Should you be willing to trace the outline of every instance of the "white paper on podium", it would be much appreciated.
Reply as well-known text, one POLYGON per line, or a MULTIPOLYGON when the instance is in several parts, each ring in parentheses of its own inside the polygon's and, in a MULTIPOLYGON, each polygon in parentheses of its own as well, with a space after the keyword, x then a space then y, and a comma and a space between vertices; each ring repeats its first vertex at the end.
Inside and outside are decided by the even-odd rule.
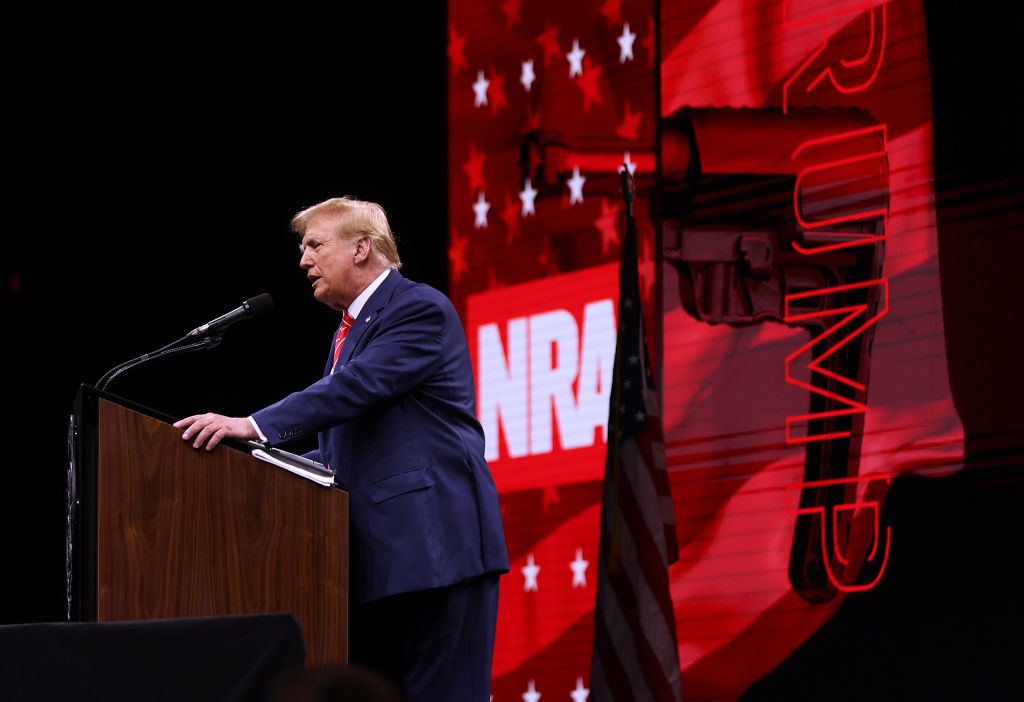
POLYGON ((269 448, 250 442, 255 447, 251 453, 254 457, 307 479, 322 486, 329 487, 334 485, 334 474, 322 464, 312 461, 301 456, 277 449, 269 448))

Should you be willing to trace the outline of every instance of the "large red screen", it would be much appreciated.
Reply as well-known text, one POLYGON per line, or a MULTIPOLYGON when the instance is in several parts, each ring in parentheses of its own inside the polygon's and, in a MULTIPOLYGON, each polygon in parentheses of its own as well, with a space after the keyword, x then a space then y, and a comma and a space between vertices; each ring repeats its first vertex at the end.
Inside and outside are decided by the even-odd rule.
POLYGON ((923 10, 916 0, 769 2, 746 0, 550 3, 448 1, 450 292, 465 322, 476 374, 478 408, 502 505, 513 570, 503 581, 494 669, 494 700, 586 699, 589 679, 600 508, 623 210, 618 170, 635 168, 641 287, 664 411, 664 434, 681 559, 669 569, 684 699, 736 699, 818 630, 843 603, 883 581, 892 543, 901 537, 879 521, 893 477, 906 473, 941 475, 959 467, 964 437, 949 390, 938 267, 929 70, 923 10))

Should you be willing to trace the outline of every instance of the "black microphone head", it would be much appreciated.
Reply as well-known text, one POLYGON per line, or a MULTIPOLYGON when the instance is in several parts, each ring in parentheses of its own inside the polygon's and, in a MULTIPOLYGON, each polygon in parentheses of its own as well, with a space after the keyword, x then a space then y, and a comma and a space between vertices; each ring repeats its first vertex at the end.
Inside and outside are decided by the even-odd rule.
POLYGON ((264 293, 244 301, 243 306, 246 310, 248 318, 254 318, 263 316, 271 312, 274 308, 274 303, 270 294, 264 293))

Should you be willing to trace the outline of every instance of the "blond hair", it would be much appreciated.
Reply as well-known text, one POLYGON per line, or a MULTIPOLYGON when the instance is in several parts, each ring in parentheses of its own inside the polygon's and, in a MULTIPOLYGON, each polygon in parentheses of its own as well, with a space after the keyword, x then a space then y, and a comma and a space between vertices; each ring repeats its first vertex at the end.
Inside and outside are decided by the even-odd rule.
POLYGON ((291 229, 300 237, 304 236, 308 223, 313 217, 321 215, 332 215, 336 217, 334 232, 336 236, 349 240, 365 237, 371 242, 372 249, 383 264, 398 269, 402 265, 397 250, 396 243, 385 212, 379 204, 343 196, 329 199, 300 211, 291 219, 291 229))

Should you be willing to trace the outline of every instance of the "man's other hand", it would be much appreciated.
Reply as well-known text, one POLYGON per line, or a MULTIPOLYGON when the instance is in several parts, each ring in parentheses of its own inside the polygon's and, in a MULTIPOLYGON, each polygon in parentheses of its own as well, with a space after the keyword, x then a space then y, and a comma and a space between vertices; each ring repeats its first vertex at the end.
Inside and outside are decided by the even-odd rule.
POLYGON ((173 426, 177 428, 186 427, 181 439, 188 441, 194 437, 193 447, 197 449, 201 448, 205 445, 206 450, 211 451, 223 438, 232 438, 244 440, 259 438, 251 422, 246 418, 229 417, 211 413, 195 415, 176 421, 173 426))

